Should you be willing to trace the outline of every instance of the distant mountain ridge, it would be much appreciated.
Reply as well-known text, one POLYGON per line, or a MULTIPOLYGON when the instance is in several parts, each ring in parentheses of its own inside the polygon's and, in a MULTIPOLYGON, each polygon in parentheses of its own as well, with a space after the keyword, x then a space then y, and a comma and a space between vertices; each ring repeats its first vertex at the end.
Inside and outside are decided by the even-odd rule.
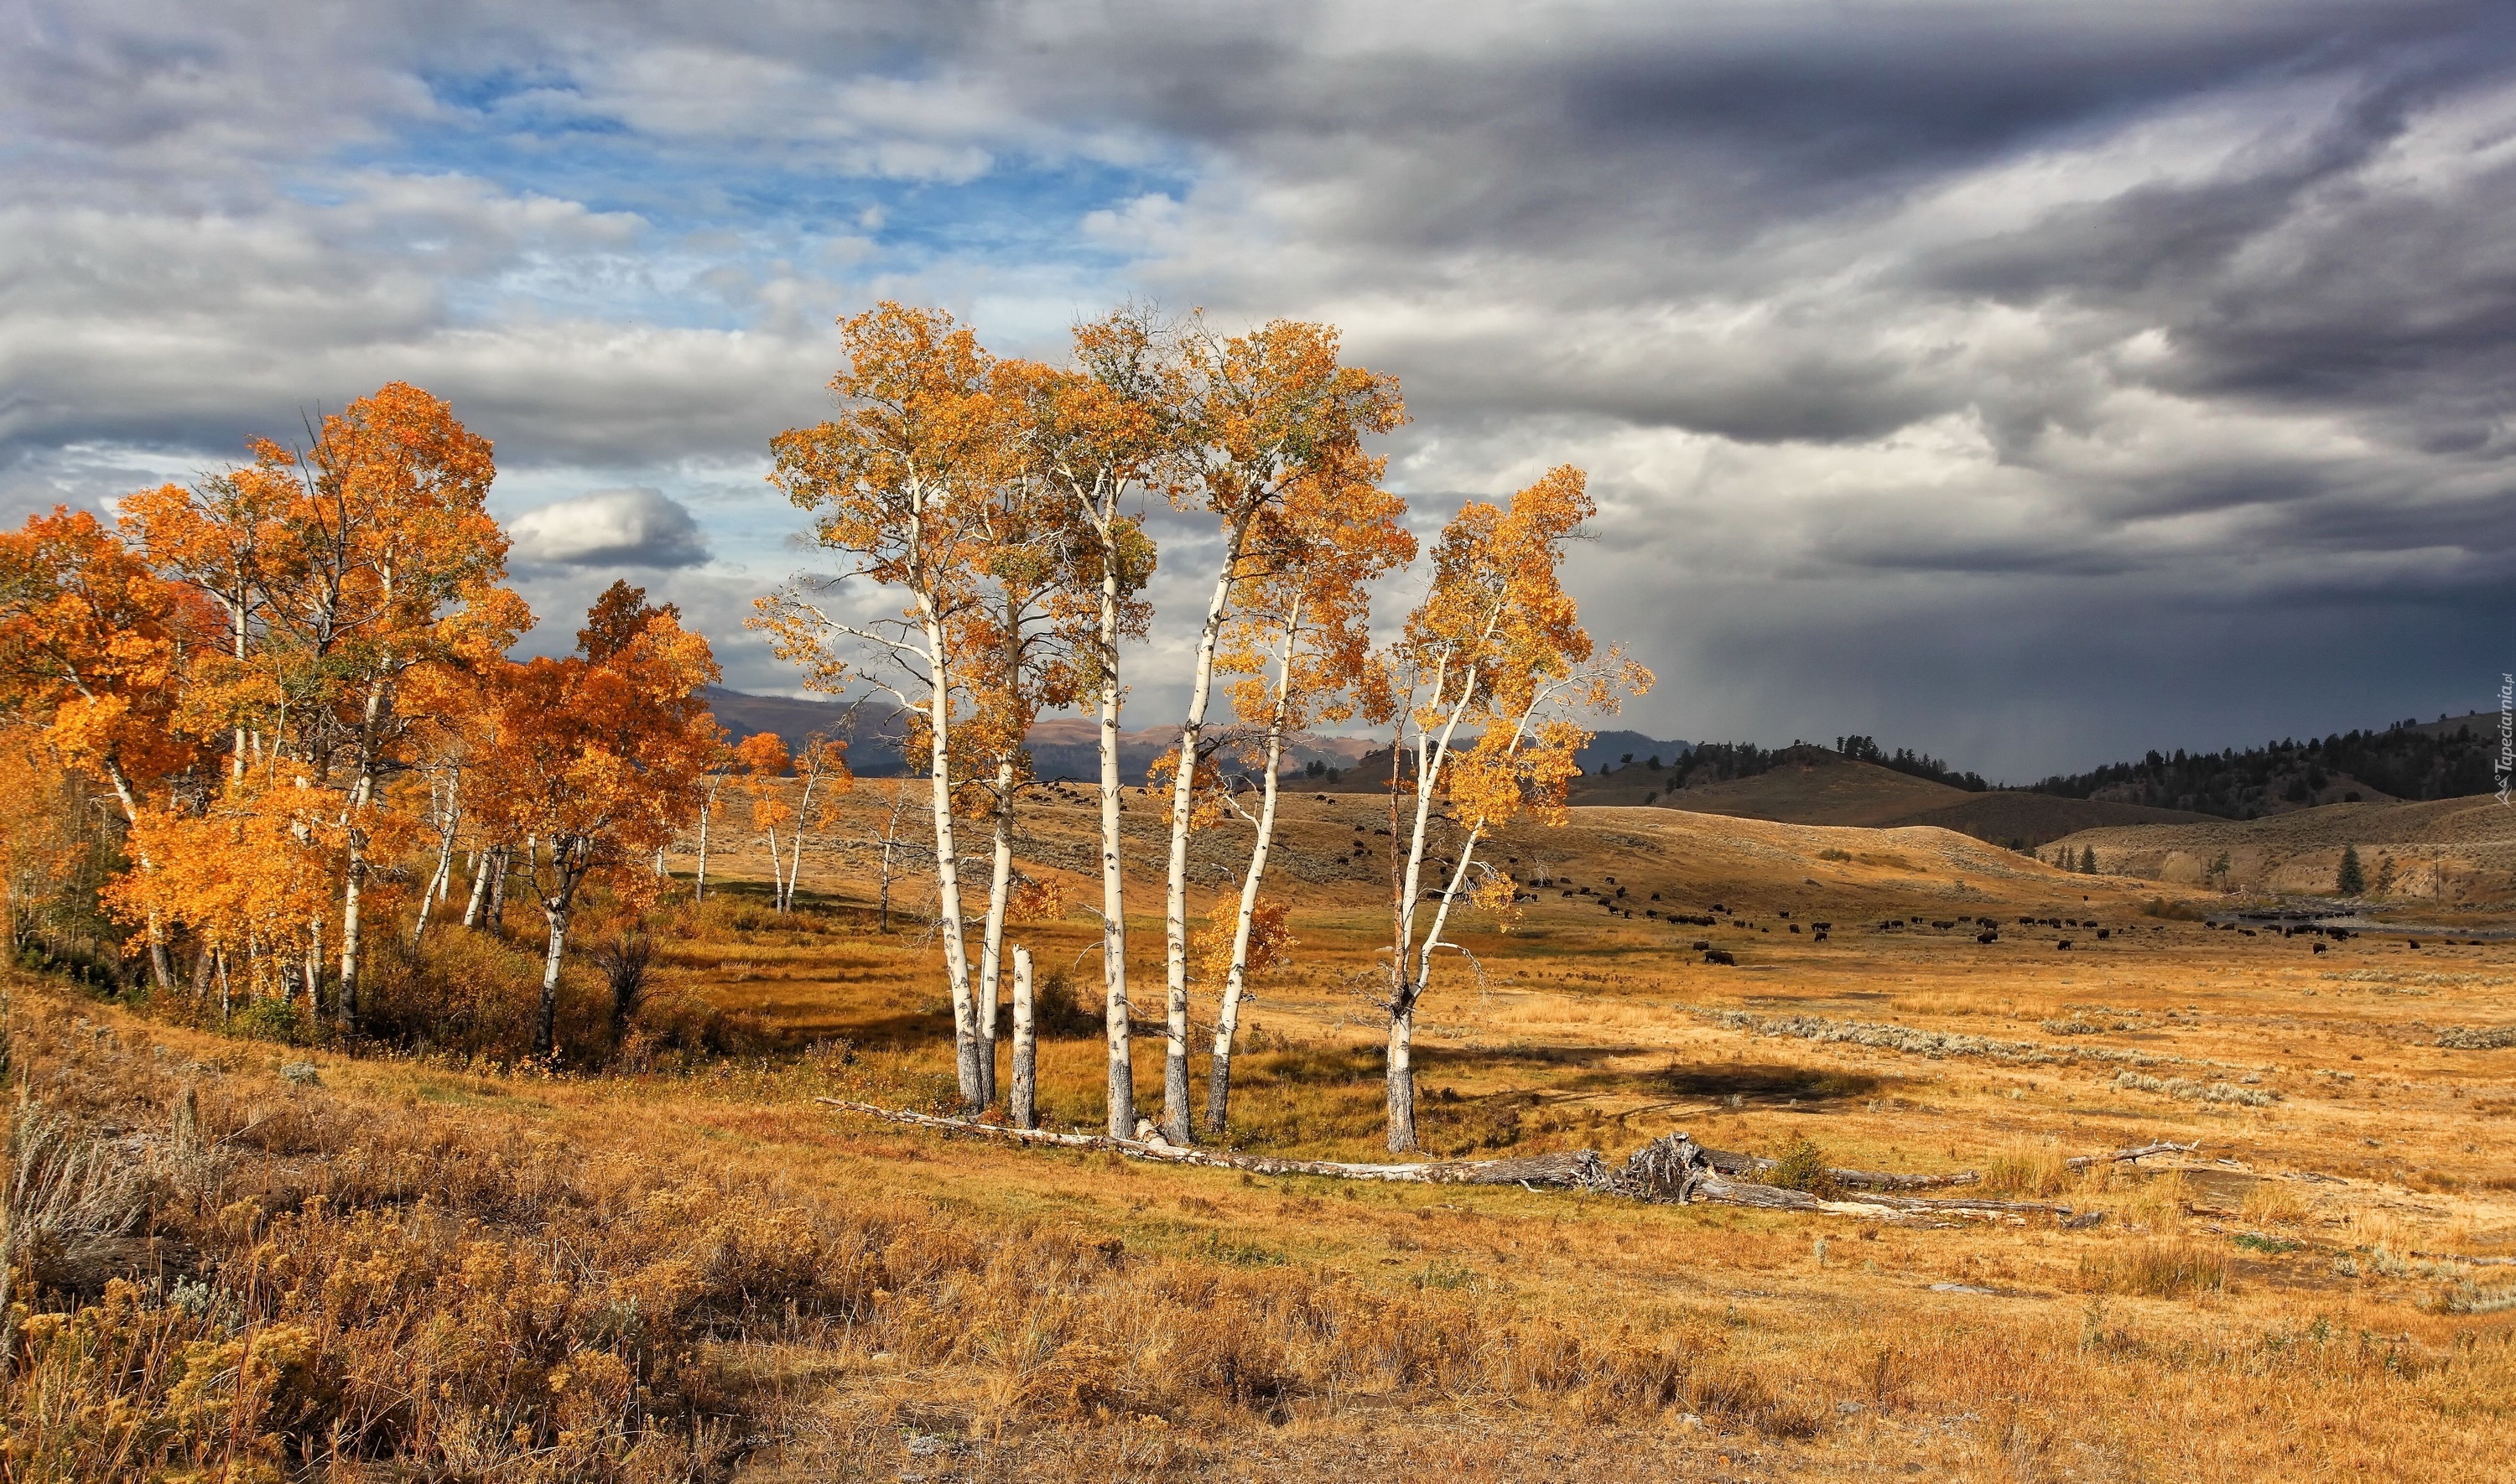
MULTIPOLYGON (((878 702, 852 703, 789 697, 762 696, 711 685, 704 694, 712 713, 734 742, 764 731, 777 734, 792 751, 809 735, 819 733, 848 743, 850 769, 860 777, 898 777, 912 771, 901 754, 906 716, 894 704, 878 702)), ((1033 724, 1027 739, 1036 778, 1093 780, 1099 777, 1097 721, 1057 718, 1033 724)), ((1289 741, 1286 751, 1287 777, 1302 775, 1311 763, 1342 771, 1358 763, 1370 744, 1362 739, 1303 735, 1289 741)), ((1129 730, 1120 733, 1119 762, 1123 781, 1144 784, 1154 760, 1175 746, 1180 727, 1174 724, 1129 730)))
MULTIPOLYGON (((1996 785, 1912 749, 1887 750, 1866 735, 1837 738, 1834 750, 1807 742, 1769 750, 1750 743, 1693 743, 1623 729, 1602 730, 1576 756, 1584 774, 1573 791, 1575 804, 1658 805, 1809 823, 1938 823, 2000 843, 2032 844, 2093 827, 2205 817, 2249 819, 2335 803, 2441 800, 2491 793, 2496 785, 2499 717, 2479 711, 2460 717, 2211 753, 2159 754, 2020 788, 1996 785), (1734 788, 1786 769, 1799 778, 1820 767, 1851 767, 1855 773, 1828 772, 1824 787, 1786 779, 1764 788, 1734 788), (1850 781, 1875 773, 1933 788, 1850 781)), ((905 728, 896 706, 758 695, 710 686, 706 698, 719 721, 735 739, 770 730, 793 747, 817 730, 849 741, 851 767, 861 777, 899 776, 910 770, 899 754, 905 728)), ((1286 777, 1300 787, 1351 791, 1385 788, 1390 769, 1386 743, 1374 737, 1299 737, 1288 748, 1286 777)), ((1097 726, 1086 719, 1059 719, 1036 723, 1029 738, 1036 777, 1097 779, 1097 726)), ((1153 762, 1175 743, 1178 727, 1167 724, 1121 732, 1120 774, 1130 784, 1143 784, 1153 762)))

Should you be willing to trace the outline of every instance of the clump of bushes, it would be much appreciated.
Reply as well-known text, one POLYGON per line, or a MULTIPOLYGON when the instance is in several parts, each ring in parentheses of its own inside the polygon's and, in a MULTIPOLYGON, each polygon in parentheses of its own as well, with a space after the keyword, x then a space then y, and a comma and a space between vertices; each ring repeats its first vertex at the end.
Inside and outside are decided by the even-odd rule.
POLYGON ((2279 1092, 2270 1089, 2243 1087, 2222 1082, 2205 1083, 2182 1078, 2161 1079, 2123 1069, 2111 1084, 2118 1090, 2135 1090, 2159 1093, 2183 1100, 2218 1104, 2231 1104, 2260 1107, 2271 1106, 2282 1100, 2279 1092))
POLYGON ((1832 1195, 1836 1188, 1825 1154, 1814 1141, 1803 1135, 1762 1169, 1760 1178, 1765 1183, 1825 1197, 1832 1195))

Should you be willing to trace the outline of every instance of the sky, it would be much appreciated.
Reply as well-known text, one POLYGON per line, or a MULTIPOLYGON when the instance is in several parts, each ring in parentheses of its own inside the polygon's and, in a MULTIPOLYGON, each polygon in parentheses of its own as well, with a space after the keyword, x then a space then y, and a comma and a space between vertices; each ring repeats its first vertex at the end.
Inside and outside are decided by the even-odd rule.
MULTIPOLYGON (((1587 623, 1658 673, 1619 723, 1664 737, 1782 742, 1861 732, 2018 781, 2161 748, 2216 748, 2494 707, 2516 640, 2516 7, 2477 3, 273 3, 0 0, 0 519, 201 475, 391 380, 428 387, 495 445, 514 581, 546 621, 529 644, 564 646, 590 596, 622 575, 682 605, 742 689, 792 692, 796 681, 740 624, 754 597, 817 561, 765 473, 771 435, 828 415, 838 318, 886 298, 948 308, 1001 353, 1062 358, 1069 326, 1133 297, 1235 328, 1285 316, 1340 325, 1350 360, 1401 378, 1412 421, 1380 446, 1422 529, 1569 461, 1589 470, 1601 515, 1568 566, 1587 623)), ((1162 516, 1157 634, 1133 661, 1130 725, 1176 715, 1212 541, 1192 519, 1162 516)))

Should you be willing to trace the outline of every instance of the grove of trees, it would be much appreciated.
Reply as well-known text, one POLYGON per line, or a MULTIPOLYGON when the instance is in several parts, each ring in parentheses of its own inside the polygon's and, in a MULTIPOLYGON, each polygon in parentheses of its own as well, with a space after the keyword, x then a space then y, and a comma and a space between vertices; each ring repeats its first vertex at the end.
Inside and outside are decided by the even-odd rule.
MULTIPOLYGON (((1470 502, 1440 529, 1409 610, 1375 638, 1374 598, 1418 556, 1406 511, 1370 443, 1405 420, 1396 380, 1346 363, 1333 327, 1279 320, 1237 335, 1130 307, 1077 327, 1063 365, 994 355, 946 312, 887 303, 844 321, 834 415, 772 439, 773 480, 807 515, 824 565, 760 598, 752 623, 816 691, 891 700, 909 719, 924 841, 900 840, 901 795, 882 842, 885 926, 896 869, 928 875, 961 1103, 995 1107, 1005 976, 1021 922, 1069 910, 1013 848, 1031 771, 1026 736, 1045 712, 1083 709, 1100 724, 1100 975, 1111 1134, 1135 1137, 1137 990, 1129 981, 1118 743, 1130 646, 1153 633, 1152 508, 1207 527, 1180 646, 1192 657, 1175 743, 1153 771, 1163 805, 1160 1136, 1179 1143, 1228 1131, 1234 1042, 1252 981, 1292 950, 1284 903, 1266 888, 1288 738, 1321 724, 1390 728, 1390 932, 1376 1003, 1387 1018, 1388 1146, 1415 1147, 1411 1031, 1461 910, 1507 913, 1516 887, 1485 850, 1505 824, 1560 818, 1589 717, 1649 685, 1650 675, 1587 634, 1562 579, 1566 548, 1595 512, 1579 470, 1559 467, 1502 504, 1470 502), (1189 845, 1199 832, 1228 832, 1237 880, 1208 902, 1194 899, 1189 845), (1201 1121, 1189 1081, 1197 991, 1213 1033, 1201 1121)), ((394 1035, 368 995, 380 940, 418 959, 444 935, 496 929, 511 892, 530 895, 543 930, 531 1051, 557 1062, 560 978, 592 889, 609 927, 590 954, 612 985, 611 1035, 623 1036, 650 954, 643 918, 667 889, 666 852, 692 853, 691 900, 705 893, 709 852, 744 824, 770 846, 776 911, 792 907, 807 831, 827 830, 852 780, 842 745, 817 737, 792 757, 774 735, 729 745, 702 698, 719 668, 706 640, 625 582, 602 595, 565 657, 511 657, 534 618, 505 581, 506 539, 486 510, 492 449, 425 391, 395 383, 312 425, 304 447, 260 440, 227 473, 125 496, 113 524, 60 509, 0 539, 0 768, 19 799, 4 840, 11 948, 127 979, 197 1018, 281 1013, 344 1039, 394 1035)))

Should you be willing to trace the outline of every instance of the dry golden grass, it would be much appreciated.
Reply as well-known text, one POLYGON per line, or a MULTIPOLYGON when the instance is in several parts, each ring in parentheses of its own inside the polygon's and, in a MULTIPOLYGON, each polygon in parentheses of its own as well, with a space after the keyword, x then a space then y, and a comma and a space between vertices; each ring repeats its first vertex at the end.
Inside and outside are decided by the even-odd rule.
MULTIPOLYGON (((614 1076, 518 1076, 477 1046, 363 1059, 246 1043, 21 989, 17 1045, 37 1108, 129 1150, 149 1175, 147 1218, 113 1289, 67 1271, 32 1303, 7 1421, 14 1477, 109 1477, 145 1452, 165 1469, 316 1474, 337 1458, 407 1477, 1197 1478, 1456 1475, 1483 1479, 1935 1475, 2028 1479, 2465 1478, 2516 1434, 2516 1324, 2481 1256, 2516 1254, 2509 1052, 2444 1050, 2416 1026, 2494 1023, 2505 950, 2249 938, 2140 913, 2155 885, 2066 876, 1940 832, 1811 829, 1633 809, 1594 809, 1564 833, 1509 836, 1502 852, 1631 910, 1547 888, 1509 934, 1473 925, 1483 985, 1463 971, 1426 1005, 1424 1133, 1436 1153, 1594 1146, 1613 1156, 1678 1126, 1716 1145, 1876 1169, 1984 1171, 1992 1188, 2106 1214, 2094 1229, 1901 1227, 1485 1189, 1377 1188, 1027 1152, 866 1125, 812 1103, 817 1093, 940 1107, 951 1094, 935 948, 912 922, 874 931, 867 882, 837 855, 806 860, 807 911, 779 920, 747 886, 666 925, 666 972, 646 1051, 614 1076), (2066 1170, 2065 1157, 2160 1137, 2202 1144, 2163 1168, 2066 1170), (180 1156, 169 1110, 195 1086, 205 1155, 180 1156), (1739 969, 1702 967, 1684 944, 1701 936, 1736 952, 1739 969), (291 1089, 275 1068, 308 1054, 325 1086, 291 1089), (1716 928, 1653 921, 1721 906, 1716 928), (2213 1085, 2276 1098, 2210 1101, 2213 1085)), ((1299 962, 1257 1005, 1230 1141, 1265 1151, 1369 1158, 1378 1137, 1378 1034, 1357 981, 1371 964, 1373 868, 1343 864, 1369 802, 1301 797, 1290 810, 1299 962)), ((1052 1123, 1098 1125, 1098 1040, 1048 1041, 1041 1081, 1052 1123)), ((1048 971, 1098 983, 1081 916, 1020 928, 1048 971)), ((1090 840, 1087 813, 1064 804, 1038 818, 1026 856, 1062 870, 1090 840)), ((1158 983, 1159 925, 1139 921, 1134 971, 1158 983)), ((1158 1097, 1158 1039, 1138 1041, 1140 1086, 1158 1097)), ((581 1025, 597 1025, 591 981, 569 987, 581 1025)), ((767 874, 738 854, 711 876, 767 874)))

